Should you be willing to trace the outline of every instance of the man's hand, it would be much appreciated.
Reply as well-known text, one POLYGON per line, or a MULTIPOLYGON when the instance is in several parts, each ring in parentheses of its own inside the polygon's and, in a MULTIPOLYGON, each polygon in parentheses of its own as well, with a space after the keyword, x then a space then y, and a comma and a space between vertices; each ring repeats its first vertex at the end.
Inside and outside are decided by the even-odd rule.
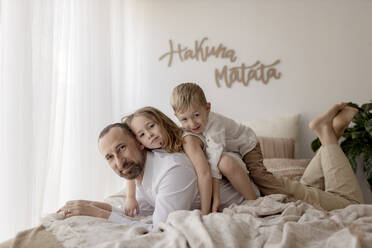
POLYGON ((61 208, 57 211, 57 213, 62 212, 66 217, 79 216, 90 216, 108 219, 111 213, 111 211, 107 211, 106 207, 103 208, 99 207, 101 205, 105 207, 105 203, 100 203, 91 201, 81 200, 76 200, 74 201, 69 201, 61 208))
POLYGON ((134 198, 127 198, 125 205, 125 213, 127 216, 134 217, 135 211, 138 216, 139 212, 139 205, 136 199, 134 198))

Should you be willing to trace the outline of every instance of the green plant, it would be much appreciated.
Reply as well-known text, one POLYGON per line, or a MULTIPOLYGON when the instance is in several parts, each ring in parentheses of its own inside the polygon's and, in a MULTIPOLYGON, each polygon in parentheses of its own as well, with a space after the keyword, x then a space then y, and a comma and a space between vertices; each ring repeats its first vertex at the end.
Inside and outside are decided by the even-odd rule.
MULTIPOLYGON (((363 170, 365 174, 371 190, 372 192, 372 112, 371 114, 372 106, 372 102, 364 104, 360 106, 349 101, 348 105, 358 109, 359 111, 354 117, 352 121, 353 125, 345 130, 343 135, 343 139, 340 144, 341 147, 351 164, 354 171, 356 173, 357 163, 357 158, 361 156, 363 163, 363 170)), ((321 146, 321 144, 318 138, 311 142, 311 147, 314 152, 321 146)))

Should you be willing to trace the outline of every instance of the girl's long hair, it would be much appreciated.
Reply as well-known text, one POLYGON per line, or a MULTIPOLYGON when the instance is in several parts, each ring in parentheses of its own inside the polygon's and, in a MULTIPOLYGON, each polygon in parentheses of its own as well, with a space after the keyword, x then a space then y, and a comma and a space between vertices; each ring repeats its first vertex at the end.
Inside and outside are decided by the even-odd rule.
POLYGON ((173 121, 159 110, 151 106, 147 106, 139 109, 132 114, 122 118, 121 121, 125 123, 131 127, 131 123, 134 117, 140 116, 144 116, 155 122, 160 126, 162 130, 163 140, 162 148, 167 152, 171 153, 178 152, 183 152, 182 144, 183 146, 182 135, 183 132, 181 128, 176 125, 173 121))

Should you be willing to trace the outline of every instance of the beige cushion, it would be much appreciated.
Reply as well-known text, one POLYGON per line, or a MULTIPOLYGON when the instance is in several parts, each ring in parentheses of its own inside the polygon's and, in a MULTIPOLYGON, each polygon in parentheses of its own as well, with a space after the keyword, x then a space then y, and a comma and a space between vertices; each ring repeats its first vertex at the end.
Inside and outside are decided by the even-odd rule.
POLYGON ((272 116, 265 118, 261 118, 250 120, 241 120, 241 123, 245 124, 253 129, 257 136, 272 137, 277 137, 284 138, 293 139, 297 149, 299 144, 298 135, 300 114, 291 114, 289 115, 276 116, 272 116))
POLYGON ((266 168, 271 172, 276 175, 283 176, 296 180, 300 180, 306 168, 310 161, 310 159, 296 159, 276 158, 266 158, 263 162, 266 168))
POLYGON ((260 136, 259 135, 258 140, 260 143, 261 150, 264 158, 294 158, 294 149, 295 151, 294 144, 294 139, 290 138, 264 137, 260 136))

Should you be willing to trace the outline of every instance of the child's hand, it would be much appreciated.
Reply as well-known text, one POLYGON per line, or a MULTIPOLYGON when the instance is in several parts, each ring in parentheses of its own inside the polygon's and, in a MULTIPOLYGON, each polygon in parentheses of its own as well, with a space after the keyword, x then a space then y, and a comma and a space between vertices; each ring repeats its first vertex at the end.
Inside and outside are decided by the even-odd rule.
POLYGON ((137 216, 139 213, 139 206, 137 200, 134 198, 127 198, 125 205, 125 213, 127 216, 134 217, 135 211, 136 211, 137 216))
POLYGON ((213 198, 212 207, 212 212, 218 212, 220 207, 220 199, 219 197, 215 197, 213 198))

